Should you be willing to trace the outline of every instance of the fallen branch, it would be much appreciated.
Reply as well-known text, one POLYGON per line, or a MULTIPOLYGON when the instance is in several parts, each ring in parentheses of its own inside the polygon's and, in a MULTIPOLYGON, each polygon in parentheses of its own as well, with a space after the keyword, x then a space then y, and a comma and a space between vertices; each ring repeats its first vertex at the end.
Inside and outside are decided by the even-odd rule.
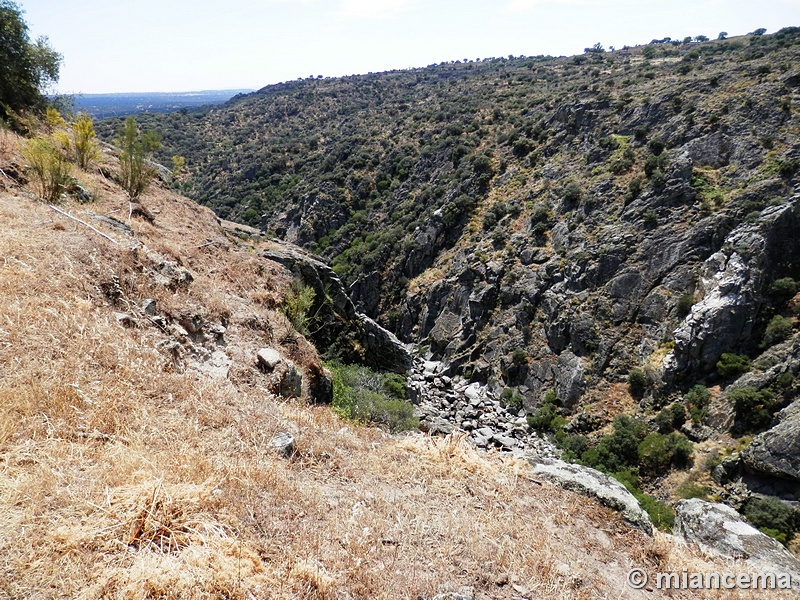
POLYGON ((217 241, 210 241, 208 242, 203 244, 199 246, 197 246, 197 249, 201 249, 218 243, 217 241))
POLYGON ((85 226, 98 234, 104 238, 110 241, 115 244, 118 244, 118 242, 106 234, 102 232, 88 223, 58 208, 53 205, 49 205, 50 208, 59 213, 85 226))

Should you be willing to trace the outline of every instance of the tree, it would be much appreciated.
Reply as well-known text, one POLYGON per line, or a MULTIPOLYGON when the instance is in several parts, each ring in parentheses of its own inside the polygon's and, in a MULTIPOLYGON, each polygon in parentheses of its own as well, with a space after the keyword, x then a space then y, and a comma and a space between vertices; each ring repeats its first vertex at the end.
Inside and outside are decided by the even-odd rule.
POLYGON ((46 37, 40 37, 35 42, 31 42, 28 35, 28 27, 22 16, 23 12, 19 6, 9 0, 0 0, 0 117, 6 119, 15 113, 26 109, 41 110, 45 107, 44 90, 48 85, 57 81, 62 57, 50 47, 46 37))
POLYGON ((728 35, 728 33, 724 31, 722 32, 720 32, 717 39, 719 40, 723 40, 727 39, 728 35))
POLYGON ((140 136, 135 119, 131 116, 126 119, 122 132, 117 141, 121 148, 120 156, 121 176, 121 185, 132 201, 137 199, 147 188, 151 180, 155 174, 155 170, 149 160, 152 155, 160 146, 160 136, 154 132, 147 132, 140 136))

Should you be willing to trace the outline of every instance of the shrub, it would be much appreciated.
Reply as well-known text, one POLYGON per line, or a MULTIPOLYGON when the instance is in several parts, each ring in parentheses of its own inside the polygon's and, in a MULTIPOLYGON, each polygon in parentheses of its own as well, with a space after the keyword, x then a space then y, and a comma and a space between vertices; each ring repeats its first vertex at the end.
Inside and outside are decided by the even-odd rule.
POLYGON ((676 307, 677 314, 682 318, 687 316, 691 311, 691 309, 695 303, 694 294, 688 293, 680 296, 677 302, 676 307))
POLYGON ((785 340, 792 334, 793 325, 791 320, 779 315, 775 315, 767 326, 762 344, 762 347, 766 348, 785 340))
POLYGON ((287 317, 296 331, 305 335, 309 333, 308 327, 310 319, 310 312, 313 306, 316 294, 313 288, 304 284, 298 280, 294 280, 290 289, 284 297, 280 309, 287 317))
POLYGON ((122 132, 117 141, 121 149, 119 158, 121 170, 121 185, 131 200, 137 199, 147 188, 156 172, 149 162, 150 157, 160 147, 160 136, 154 132, 147 132, 140 136, 134 117, 128 117, 124 124, 122 132))
POLYGON ((616 417, 614 423, 614 432, 602 438, 596 447, 584 451, 581 456, 581 461, 588 465, 606 472, 613 472, 636 466, 638 462, 638 446, 647 434, 647 426, 641 421, 623 414, 616 417))
POLYGON ((420 425, 414 414, 414 406, 399 397, 401 386, 404 394, 405 383, 398 380, 399 375, 377 373, 363 366, 349 365, 334 362, 326 364, 333 376, 333 406, 335 411, 345 418, 363 422, 372 422, 386 425, 393 432, 415 429, 420 425))
POLYGON ((697 384, 690 389, 684 396, 684 401, 689 409, 689 414, 693 423, 698 424, 703 422, 707 414, 707 410, 711 395, 707 388, 701 384, 697 384))
POLYGON ((727 378, 742 374, 750 370, 751 362, 749 358, 743 355, 739 355, 731 353, 723 353, 716 365, 718 374, 723 378, 727 378))
POLYGON ((770 298, 777 304, 781 305, 794 297, 798 290, 798 284, 792 277, 785 277, 774 281, 769 287, 767 293, 770 298))
POLYGON ((669 433, 679 428, 684 424, 686 417, 686 413, 684 405, 680 402, 676 402, 669 407, 662 410, 655 418, 655 423, 660 433, 669 433))
POLYGON ((641 397, 644 393, 649 383, 646 373, 642 369, 637 368, 630 370, 628 377, 628 384, 630 393, 635 397, 641 397))
POLYGON ((749 522, 762 531, 786 544, 792 539, 799 525, 797 512, 775 497, 752 497, 745 506, 744 513, 749 522))
POLYGON ((545 403, 531 415, 527 416, 527 421, 530 428, 541 433, 556 432, 553 426, 558 416, 560 418, 560 410, 554 403, 545 401, 545 403))
POLYGON ((571 202, 578 202, 581 198, 583 194, 583 191, 579 183, 573 180, 566 184, 562 191, 562 197, 564 201, 571 202))
POLYGON ((759 391, 749 385, 730 391, 726 394, 726 399, 733 404, 736 418, 745 431, 759 431, 768 428, 771 423, 772 417, 777 408, 774 394, 768 390, 759 391))
POLYGON ((646 436, 637 447, 638 461, 639 466, 643 473, 657 475, 668 471, 671 466, 682 467, 689 465, 694 446, 681 434, 674 432, 667 435, 655 432, 646 436))
POLYGON ((38 136, 25 143, 22 149, 23 156, 33 172, 33 178, 37 185, 40 197, 49 202, 56 202, 64 192, 71 181, 70 172, 70 165, 59 143, 52 137, 38 136))
POLYGON ((73 127, 74 139, 74 146, 76 161, 78 165, 81 169, 87 169, 90 163, 98 158, 100 154, 95 140, 96 135, 91 117, 85 113, 80 113, 77 118, 73 127))

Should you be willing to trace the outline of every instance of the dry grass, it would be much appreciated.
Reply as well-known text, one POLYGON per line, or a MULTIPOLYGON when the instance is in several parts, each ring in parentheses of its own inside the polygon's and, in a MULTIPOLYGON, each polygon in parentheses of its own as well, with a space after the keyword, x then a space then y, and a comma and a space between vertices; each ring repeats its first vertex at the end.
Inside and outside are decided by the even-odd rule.
MULTIPOLYGON (((527 464, 479 453, 460 438, 392 437, 381 431, 343 423, 326 407, 275 398, 263 390, 264 378, 252 365, 253 350, 285 334, 287 325, 271 311, 289 281, 278 267, 226 240, 210 212, 157 188, 143 199, 156 216, 155 225, 133 220, 136 239, 103 227, 123 243, 116 246, 32 199, 0 192, 0 547, 0 596, 12 598, 237 599, 430 598, 438 592, 471 588, 475 598, 612 598, 661 597, 661 591, 634 593, 623 582, 630 567, 717 570, 726 568, 664 538, 653 540, 630 528, 615 514, 576 495, 530 481, 527 464), (172 356, 159 347, 166 334, 143 318, 140 327, 124 328, 113 315, 146 297, 156 298, 161 312, 169 317, 184 312, 227 324, 225 353, 235 362, 229 378, 214 378, 190 368, 178 369, 172 356), (172 289, 152 283, 150 252, 190 268, 196 280, 186 288, 172 289), (298 452, 288 461, 270 451, 270 438, 280 430, 294 433, 298 452), (122 291, 115 305, 102 287, 116 278, 122 291), (200 249, 210 238, 219 242, 200 249), (137 239, 145 248, 131 249, 137 239)), ((100 203, 65 206, 73 213, 127 214, 123 195, 98 175, 85 176, 104 193, 100 203)), ((318 358, 303 339, 283 351, 310 368, 318 358)))

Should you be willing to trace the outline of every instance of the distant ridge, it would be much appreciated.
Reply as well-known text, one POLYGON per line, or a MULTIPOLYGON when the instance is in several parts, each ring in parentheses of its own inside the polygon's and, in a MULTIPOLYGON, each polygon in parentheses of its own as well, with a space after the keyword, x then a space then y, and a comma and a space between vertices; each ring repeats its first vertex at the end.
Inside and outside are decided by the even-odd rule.
POLYGON ((252 89, 235 89, 231 90, 210 90, 179 92, 140 92, 97 94, 77 94, 73 96, 76 111, 84 111, 97 118, 117 117, 146 112, 165 113, 185 108, 193 108, 205 105, 220 104, 239 94, 250 93, 252 89))

